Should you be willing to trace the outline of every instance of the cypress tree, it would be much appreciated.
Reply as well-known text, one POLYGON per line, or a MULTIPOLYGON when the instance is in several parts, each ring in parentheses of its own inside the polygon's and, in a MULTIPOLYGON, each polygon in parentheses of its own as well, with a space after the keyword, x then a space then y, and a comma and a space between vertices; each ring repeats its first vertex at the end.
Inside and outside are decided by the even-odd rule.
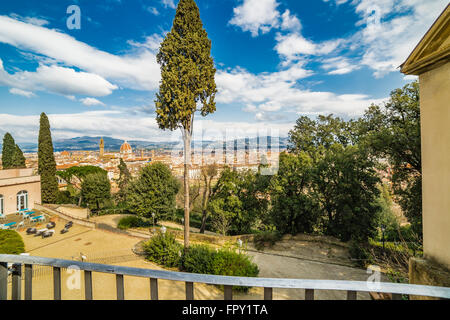
POLYGON ((157 93, 155 102, 157 115, 156 119, 160 128, 172 130, 181 129, 184 143, 184 184, 185 202, 184 207, 185 213, 184 244, 187 249, 189 245, 189 171, 191 159, 191 141, 193 129, 194 114, 198 110, 203 117, 216 111, 215 98, 216 91, 214 62, 211 56, 211 43, 201 21, 199 10, 194 0, 180 0, 176 12, 171 31, 167 35, 161 45, 157 56, 157 60, 161 67, 161 79, 159 93, 157 93))
POLYGON ((58 184, 56 176, 56 163, 55 161, 49 121, 45 113, 42 113, 40 117, 40 125, 38 145, 38 171, 41 177, 41 199, 43 203, 55 203, 57 198, 58 190, 58 184))
POLYGON ((13 158, 13 167, 16 168, 26 168, 26 160, 20 147, 16 144, 15 146, 15 150, 13 158))
POLYGON ((6 133, 4 136, 3 140, 2 155, 2 163, 3 169, 9 169, 14 168, 14 156, 16 148, 16 145, 14 140, 10 133, 6 133))

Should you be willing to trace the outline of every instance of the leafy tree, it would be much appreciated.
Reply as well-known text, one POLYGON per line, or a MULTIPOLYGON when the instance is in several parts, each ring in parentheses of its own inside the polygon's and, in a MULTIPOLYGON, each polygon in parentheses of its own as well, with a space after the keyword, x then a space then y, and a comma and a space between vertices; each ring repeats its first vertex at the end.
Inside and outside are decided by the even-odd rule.
POLYGON ((208 212, 208 205, 209 201, 212 191, 212 181, 218 173, 218 169, 217 164, 213 163, 215 164, 210 164, 202 168, 201 173, 201 178, 203 181, 204 187, 203 185, 202 204, 202 220, 200 229, 200 233, 204 233, 205 231, 208 212))
POLYGON ((119 171, 119 176, 118 183, 119 191, 117 195, 119 202, 126 202, 127 198, 127 193, 128 193, 127 189, 132 178, 130 173, 125 162, 124 162, 122 158, 121 157, 119 167, 118 165, 119 171))
POLYGON ((240 217, 243 217, 242 207, 242 203, 238 196, 240 191, 240 182, 238 173, 232 170, 227 166, 221 173, 220 177, 217 182, 217 183, 213 189, 211 200, 209 204, 209 209, 212 215, 212 223, 216 230, 225 235, 230 229, 231 226, 235 231, 240 228, 237 224, 232 225, 232 219, 239 224, 240 217))
POLYGON ((367 241, 368 237, 373 236, 375 231, 377 215, 380 209, 376 202, 380 192, 378 188, 380 180, 375 169, 375 162, 356 146, 349 146, 345 147, 340 144, 333 144, 324 157, 317 162, 314 172, 314 186, 325 216, 326 233, 337 237, 346 242, 352 238, 363 241, 367 241))
POLYGON ((268 207, 268 200, 266 190, 268 186, 267 176, 264 176, 259 173, 255 173, 250 170, 241 172, 234 171, 227 167, 222 172, 216 184, 212 190, 212 194, 209 209, 212 215, 213 224, 220 229, 221 233, 225 230, 231 234, 244 234, 252 232, 257 221, 261 220, 268 207))
POLYGON ((2 163, 3 169, 9 169, 14 168, 14 157, 16 150, 16 145, 14 140, 10 133, 6 133, 4 136, 3 140, 2 153, 2 163))
POLYGON ((104 203, 111 198, 111 186, 108 178, 106 174, 100 173, 92 173, 85 176, 81 184, 81 194, 85 202, 89 206, 95 205, 96 210, 99 210, 104 203))
POLYGON ((401 207, 405 215, 411 223, 414 231, 420 235, 422 234, 422 189, 420 119, 419 90, 418 82, 413 82, 391 92, 390 99, 383 107, 374 105, 369 108, 360 122, 359 127, 365 143, 377 157, 388 159, 393 172, 392 182, 395 198, 401 207))
POLYGON ((87 176, 91 174, 102 174, 107 175, 107 172, 103 169, 99 167, 95 166, 75 166, 65 170, 57 171, 56 174, 67 182, 68 186, 71 188, 78 190, 79 194, 78 202, 78 206, 81 206, 83 201, 83 195, 81 191, 82 189, 82 183, 87 176))
POLYGON ((294 235, 298 233, 308 233, 313 232, 318 225, 320 216, 320 211, 319 204, 312 190, 313 165, 311 157, 305 152, 301 152, 297 155, 284 153, 280 154, 279 170, 271 182, 271 190, 272 206, 270 215, 272 224, 275 225, 278 231, 283 234, 289 233, 294 235))
POLYGON ((189 211, 190 207, 189 196, 189 171, 191 159, 191 142, 195 112, 200 111, 201 116, 206 116, 216 110, 215 101, 214 102, 216 92, 214 63, 211 54, 211 43, 203 26, 198 8, 194 0, 180 0, 176 12, 171 31, 166 36, 157 55, 157 60, 161 67, 161 79, 160 88, 155 101, 157 115, 156 119, 160 128, 172 130, 181 129, 184 143, 185 166, 184 170, 185 210, 185 231, 184 242, 185 248, 189 248, 189 211))
POLYGON ((41 198, 43 203, 55 203, 58 195, 58 184, 56 176, 56 164, 54 156, 54 153, 49 121, 45 113, 42 113, 40 117, 40 126, 38 144, 38 171, 41 177, 41 198))
POLYGON ((16 144, 15 146, 15 150, 13 158, 13 167, 16 168, 26 168, 26 160, 20 147, 16 144))
POLYGON ((135 213, 140 216, 148 218, 152 217, 153 212, 158 219, 173 215, 175 208, 175 197, 179 190, 180 186, 178 181, 172 174, 168 166, 159 162, 155 162, 141 169, 139 177, 131 182, 128 189, 129 191, 127 201, 130 211, 135 213))

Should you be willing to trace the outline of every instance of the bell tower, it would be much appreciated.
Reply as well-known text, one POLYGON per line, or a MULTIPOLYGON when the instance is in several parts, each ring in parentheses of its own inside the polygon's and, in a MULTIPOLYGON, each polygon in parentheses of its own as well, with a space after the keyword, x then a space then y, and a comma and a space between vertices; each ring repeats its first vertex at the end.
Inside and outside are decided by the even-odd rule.
POLYGON ((100 157, 101 159, 104 155, 104 140, 105 139, 101 138, 99 146, 100 150, 100 157))

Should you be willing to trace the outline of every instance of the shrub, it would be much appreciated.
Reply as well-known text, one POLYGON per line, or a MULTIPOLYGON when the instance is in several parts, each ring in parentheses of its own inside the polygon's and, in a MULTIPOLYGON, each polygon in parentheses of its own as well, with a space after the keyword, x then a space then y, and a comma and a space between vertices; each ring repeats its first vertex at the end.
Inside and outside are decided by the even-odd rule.
POLYGON ((183 246, 177 242, 172 234, 168 233, 160 233, 154 237, 148 242, 144 244, 144 250, 147 256, 148 260, 170 268, 175 267, 181 267, 181 253, 183 249, 183 246))
POLYGON ((0 230, 0 254, 19 254, 25 252, 25 248, 24 243, 21 236, 15 231, 11 230, 0 230))
POLYGON ((268 244, 269 246, 273 246, 276 242, 280 240, 282 236, 279 232, 273 231, 265 231, 255 235, 253 240, 255 246, 257 250, 264 250, 265 245, 268 244))
MULTIPOLYGON (((194 273, 219 275, 249 277, 257 277, 259 273, 259 270, 257 265, 251 261, 251 258, 244 253, 239 253, 230 248, 224 248, 217 251, 214 249, 206 245, 193 245, 183 256, 182 264, 184 271, 194 273)), ((234 290, 246 292, 250 288, 246 287, 234 286, 234 290)))
MULTIPOLYGON (((259 270, 257 265, 251 261, 250 257, 243 253, 238 253, 231 249, 221 249, 215 254, 213 262, 213 267, 212 274, 219 275, 231 276, 252 277, 257 277, 259 273, 259 270)), ((238 291, 248 292, 249 287, 239 287, 237 286, 232 288, 238 291)))
POLYGON ((137 216, 128 216, 121 219, 118 224, 118 228, 123 230, 131 228, 148 227, 151 225, 150 223, 137 216))
POLYGON ((193 273, 208 274, 212 272, 213 268, 214 258, 217 251, 206 245, 193 245, 184 253, 183 258, 183 267, 184 271, 193 273))
POLYGON ((366 244, 362 244, 362 243, 354 239, 350 241, 350 243, 349 252, 350 256, 355 262, 359 267, 364 267, 368 264, 370 263, 371 256, 366 244))

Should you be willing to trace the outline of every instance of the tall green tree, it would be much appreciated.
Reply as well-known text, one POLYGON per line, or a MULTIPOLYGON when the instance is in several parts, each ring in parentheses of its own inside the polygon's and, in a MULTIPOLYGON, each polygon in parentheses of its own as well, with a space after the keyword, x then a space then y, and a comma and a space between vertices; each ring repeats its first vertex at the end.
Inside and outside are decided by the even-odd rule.
POLYGON ((4 136, 3 140, 2 153, 2 163, 3 169, 9 169, 14 168, 14 155, 16 151, 16 145, 14 140, 10 133, 6 133, 4 136))
POLYGON ((172 28, 161 44, 157 59, 161 67, 161 79, 159 93, 157 93, 155 102, 157 115, 156 119, 160 128, 172 130, 181 129, 184 145, 184 151, 185 229, 184 242, 185 248, 189 248, 189 211, 190 207, 189 194, 189 171, 191 160, 191 142, 195 111, 200 111, 201 116, 206 116, 216 110, 215 99, 216 90, 214 61, 211 55, 211 43, 203 26, 198 8, 194 0, 179 0, 172 28))
POLYGON ((41 199, 43 203, 55 203, 58 195, 58 184, 56 176, 56 164, 54 156, 54 152, 50 128, 50 124, 47 116, 45 113, 41 113, 40 120, 40 126, 38 142, 38 171, 41 177, 41 199))
POLYGON ((20 147, 16 144, 13 159, 13 167, 16 168, 26 168, 26 160, 20 147))
POLYGON ((135 213, 140 216, 148 218, 152 217, 153 212, 158 219, 173 216, 175 209, 175 199, 180 187, 179 182, 172 174, 168 166, 160 162, 156 162, 142 168, 138 177, 131 182, 128 188, 127 204, 130 211, 135 213))
POLYGON ((403 212, 412 225, 414 231, 421 237, 422 231, 422 187, 421 154, 419 82, 413 82, 391 92, 389 101, 383 106, 372 105, 366 112, 360 123, 360 135, 364 137, 364 142, 376 157, 387 159, 393 171, 392 180, 395 200, 399 203, 403 212))
POLYGON ((117 198, 119 202, 126 202, 127 198, 128 191, 127 189, 131 180, 131 174, 128 169, 126 164, 121 157, 120 162, 118 167, 119 169, 119 177, 117 182, 118 182, 119 191, 117 195, 117 198))
POLYGON ((111 197, 111 186, 107 174, 101 173, 93 173, 86 175, 82 182, 81 187, 81 194, 84 201, 90 207, 95 206, 96 210, 99 210, 111 197))
POLYGON ((280 233, 285 234, 309 233, 314 231, 318 227, 320 216, 320 209, 318 200, 312 190, 313 184, 313 162, 311 157, 306 152, 302 151, 297 155, 285 153, 280 154, 279 172, 274 176, 271 182, 271 194, 272 206, 270 214, 270 223, 274 225, 280 233))

